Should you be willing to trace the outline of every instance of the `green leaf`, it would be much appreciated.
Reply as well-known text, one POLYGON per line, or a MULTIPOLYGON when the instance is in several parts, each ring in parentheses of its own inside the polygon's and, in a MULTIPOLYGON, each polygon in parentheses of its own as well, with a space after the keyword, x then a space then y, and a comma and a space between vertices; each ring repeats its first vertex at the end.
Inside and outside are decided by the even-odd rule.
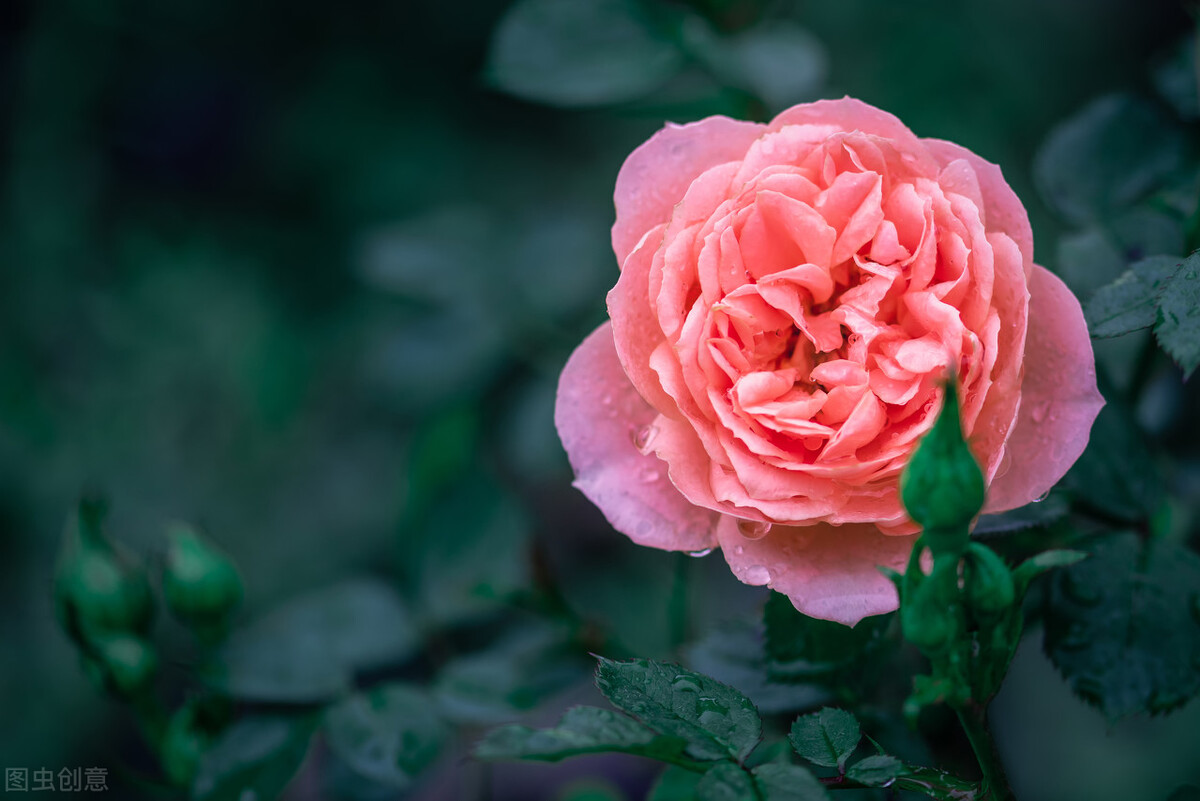
POLYGON ((829 796, 824 787, 816 777, 804 767, 788 764, 773 763, 760 766, 752 771, 761 796, 766 801, 827 801, 829 796))
POLYGON ((489 732, 473 750, 478 759, 491 760, 530 759, 544 761, 554 761, 589 753, 614 752, 628 753, 668 762, 680 760, 687 744, 682 738, 660 735, 633 719, 611 710, 586 706, 569 708, 555 727, 540 730, 518 725, 505 726, 489 732))
POLYGON ((1066 517, 1070 512, 1070 503, 1063 494, 1053 493, 1041 500, 998 514, 981 515, 972 531, 973 535, 980 536, 1006 534, 1049 525, 1066 517))
POLYGON ((1157 302, 1166 284, 1177 271, 1181 259, 1171 256, 1153 256, 1136 263, 1115 281, 1101 288, 1087 303, 1084 308, 1089 330, 1093 337, 1108 337, 1117 336, 1154 325, 1157 313, 1157 302))
POLYGON ((1164 499, 1164 486, 1155 462, 1148 451, 1145 437, 1135 423, 1131 414, 1103 382, 1100 389, 1107 402, 1094 422, 1086 450, 1064 477, 1064 483, 1079 501, 1096 510, 1119 520, 1136 522, 1148 519, 1158 510, 1164 499))
POLYGON ((1088 557, 1086 552, 1061 549, 1046 551, 1024 560, 1013 572, 1013 576, 1016 599, 1023 598, 1030 583, 1038 576, 1047 571, 1060 567, 1068 567, 1088 557))
POLYGON ((546 697, 584 679, 589 664, 570 646, 568 629, 543 622, 528 621, 523 625, 506 633, 488 648, 454 660, 443 668, 434 683, 434 695, 443 714, 456 722, 489 724, 509 721, 535 706, 546 697))
POLYGON ((1053 574, 1046 599, 1045 650, 1077 695, 1098 708, 1112 721, 1140 712, 1162 713, 1178 708, 1200 689, 1200 556, 1171 542, 1151 541, 1143 544, 1135 534, 1120 534, 1097 541, 1091 557, 1053 574))
POLYGON ((653 33, 633 0, 520 0, 503 17, 494 33, 485 73, 489 82, 503 91, 533 101, 564 107, 602 105, 638 99, 658 87, 678 71, 683 63, 682 52, 653 33))
POLYGON ((402 684, 382 684, 364 692, 351 695, 326 709, 323 718, 325 737, 330 749, 354 771, 379 783, 395 788, 406 788, 440 753, 449 731, 431 700, 419 690, 402 684))
POLYGON ((662 773, 647 797, 647 801, 694 801, 697 796, 697 786, 702 778, 702 774, 676 766, 668 766, 662 773))
POLYGON ((296 773, 304 760, 314 726, 313 720, 307 716, 262 715, 244 718, 226 729, 201 758, 192 786, 192 800, 197 801, 241 801, 278 798, 296 773))
POLYGON ((809 761, 817 765, 843 769, 846 761, 856 748, 861 738, 861 731, 857 719, 849 712, 839 709, 824 707, 820 711, 798 718, 792 725, 789 738, 796 752, 809 761))
POLYGON ((713 71, 723 83, 742 89, 760 99, 769 109, 777 111, 794 104, 817 96, 828 74, 829 56, 820 40, 803 27, 786 20, 775 20, 726 36, 718 35, 710 25, 698 17, 688 17, 682 29, 688 50, 713 71))
POLYGON ((905 775, 906 771, 904 764, 895 757, 882 754, 877 754, 865 758, 850 766, 846 773, 847 778, 865 785, 873 787, 887 787, 899 777, 905 775))
POLYGON ((461 474, 449 492, 439 497, 438 507, 453 512, 433 514, 404 543, 404 561, 411 583, 416 586, 418 611, 422 619, 441 625, 459 622, 495 611, 504 600, 529 585, 529 564, 527 547, 530 530, 529 522, 521 506, 490 477, 477 470, 461 474))
MULTIPOLYGON (((767 714, 796 711, 815 707, 832 699, 830 691, 819 685, 774 681, 773 667, 769 668, 763 652, 763 634, 761 628, 743 620, 732 620, 715 627, 699 641, 685 648, 685 660, 689 668, 714 678, 737 689, 747 696, 761 713, 767 714)), ((785 596, 779 596, 796 617, 808 621, 813 620, 794 610, 785 596)), ((845 631, 856 631, 864 627, 865 623, 853 629, 837 624, 829 624, 845 631)))
POLYGON ((656 731, 682 738, 688 742, 687 753, 697 760, 713 760, 734 758, 740 761, 750 753, 761 737, 761 721, 752 703, 740 692, 711 678, 672 664, 647 660, 617 662, 600 657, 595 679, 600 690, 614 705, 637 718, 656 731))
POLYGON ((758 797, 754 782, 748 773, 738 766, 729 762, 720 762, 705 773, 696 786, 696 801, 755 801, 758 797))
POLYGON ((1103 220, 1148 195, 1183 165, 1186 157, 1186 139, 1181 129, 1155 105, 1130 96, 1113 95, 1098 99, 1054 129, 1039 151, 1034 162, 1034 175, 1044 198, 1069 221, 1078 224, 1094 220, 1103 220))
POLYGON ((862 659, 884 641, 884 635, 892 620, 892 614, 868 617, 854 627, 809 617, 796 610, 787 597, 779 593, 771 593, 764 607, 765 644, 770 678, 781 680, 807 680, 835 673, 862 659))
POLYGON ((356 670, 403 662, 415 653, 421 641, 406 605, 389 584, 366 578, 347 581, 303 596, 281 606, 233 636, 218 655, 214 683, 234 697, 265 702, 309 703, 324 700, 347 690, 356 670))
POLYGON ((1154 330, 1155 335, 1160 345, 1182 369, 1186 380, 1200 363, 1200 251, 1188 257, 1165 286, 1158 300, 1158 315, 1154 330))

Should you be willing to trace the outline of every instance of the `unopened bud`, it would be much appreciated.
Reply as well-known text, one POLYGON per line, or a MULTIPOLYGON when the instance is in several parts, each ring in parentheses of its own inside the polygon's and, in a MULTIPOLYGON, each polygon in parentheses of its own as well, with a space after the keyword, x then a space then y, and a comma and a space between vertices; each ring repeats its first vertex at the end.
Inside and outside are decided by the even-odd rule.
POLYGON ((222 626, 241 600, 242 586, 240 577, 232 561, 188 526, 178 524, 171 527, 167 534, 169 541, 163 580, 164 592, 169 609, 184 623, 196 627, 222 626))
POLYGON ((108 689, 118 695, 125 697, 136 695, 150 686, 159 666, 157 652, 151 644, 131 634, 101 635, 91 642, 95 661, 108 689))
POLYGON ((924 528, 926 543, 936 553, 961 553, 967 542, 967 526, 983 506, 985 495, 984 476, 962 435, 956 385, 952 379, 946 384, 942 408, 932 428, 924 435, 901 476, 900 483, 901 500, 910 517, 924 528))
POLYGON ((78 512, 68 522, 61 548, 55 581, 55 605, 60 622, 74 640, 81 642, 107 633, 147 632, 153 616, 153 600, 145 570, 131 555, 106 539, 99 528, 103 510, 96 502, 83 501, 78 512))
POLYGON ((973 542, 968 545, 964 558, 963 570, 964 578, 964 592, 968 608, 976 619, 984 623, 992 623, 1015 603, 1015 588, 1012 572, 1001 558, 987 546, 977 542, 973 542))

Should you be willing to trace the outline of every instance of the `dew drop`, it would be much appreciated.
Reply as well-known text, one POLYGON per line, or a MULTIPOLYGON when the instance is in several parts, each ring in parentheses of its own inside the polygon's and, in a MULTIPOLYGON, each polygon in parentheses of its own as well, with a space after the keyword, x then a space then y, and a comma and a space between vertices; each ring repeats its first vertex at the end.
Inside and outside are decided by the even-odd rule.
POLYGON ((743 520, 738 521, 737 527, 740 534, 747 539, 755 540, 763 538, 768 534, 772 527, 770 523, 763 521, 743 520))
POLYGON ((605 393, 601 399, 603 406, 609 406, 612 404, 613 400, 611 393, 605 393))
POLYGON ((699 683, 693 679, 685 676, 682 676, 675 679, 672 684, 672 690, 676 692, 686 692, 699 693, 702 689, 699 683))
POLYGON ((1030 502, 1035 503, 1039 503, 1044 501, 1048 498, 1050 494, 1050 490, 1047 490, 1039 496, 1035 498, 1030 502))
POLYGON ((639 478, 644 483, 652 483, 656 481, 660 478, 660 473, 658 470, 651 468, 647 468, 639 471, 639 478))
POLYGON ((1038 402, 1031 409, 1031 416, 1034 422, 1041 423, 1046 417, 1049 405, 1047 402, 1038 402))
POLYGON ((714 548, 710 547, 704 549, 696 550, 687 552, 688 556, 696 558, 700 558, 708 555, 713 552, 714 548))
POLYGON ((738 544, 734 549, 735 555, 742 555, 744 552, 744 547, 738 544))
POLYGON ((632 440, 634 445, 641 453, 646 454, 650 451, 652 444, 658 433, 658 427, 652 424, 641 427, 632 433, 632 440))
POLYGON ((765 567, 761 565, 753 565, 746 568, 741 578, 745 583, 753 585, 764 585, 769 583, 771 579, 770 571, 765 567))

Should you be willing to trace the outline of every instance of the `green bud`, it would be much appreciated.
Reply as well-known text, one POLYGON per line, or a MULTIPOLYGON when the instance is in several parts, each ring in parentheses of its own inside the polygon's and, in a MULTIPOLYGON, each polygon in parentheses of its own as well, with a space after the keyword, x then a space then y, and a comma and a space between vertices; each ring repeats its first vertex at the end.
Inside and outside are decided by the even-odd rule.
POLYGON ((946 384, 942 408, 932 428, 924 435, 901 476, 900 483, 901 500, 911 518, 935 536, 928 538, 928 544, 935 551, 960 553, 967 543, 967 526, 983 506, 985 495, 984 477, 962 434, 956 383, 953 379, 946 384))
POLYGON ((940 651, 952 643, 958 633, 957 617, 954 608, 957 601, 957 591, 954 561, 944 558, 935 560, 934 571, 919 583, 910 584, 908 593, 902 598, 900 611, 902 630, 905 638, 927 653, 940 651))
POLYGON ((107 688, 119 696, 126 697, 136 695, 149 687, 158 669, 159 662, 156 650, 150 643, 130 634, 101 635, 92 641, 94 662, 99 666, 107 688))
POLYGON ((164 592, 170 611, 187 625, 199 628, 219 627, 224 625, 242 598, 242 581, 232 561, 187 525, 177 524, 171 527, 167 534, 169 541, 163 580, 164 592))
POLYGON ((972 614, 980 623, 992 623, 1013 606, 1015 599, 1015 587, 1012 573, 1006 564, 993 550, 978 542, 970 542, 964 555, 964 592, 967 605, 972 614))
POLYGON ((185 704, 172 715, 165 730, 160 751, 160 757, 163 771, 173 784, 184 787, 190 786, 202 757, 210 742, 210 736, 196 725, 195 707, 191 704, 185 704))
POLYGON ((106 539, 101 532, 100 523, 103 511, 98 503, 84 501, 68 522, 61 547, 54 588, 56 612, 60 622, 72 638, 79 642, 108 633, 134 632, 146 633, 152 620, 154 608, 149 582, 145 570, 132 555, 106 539))

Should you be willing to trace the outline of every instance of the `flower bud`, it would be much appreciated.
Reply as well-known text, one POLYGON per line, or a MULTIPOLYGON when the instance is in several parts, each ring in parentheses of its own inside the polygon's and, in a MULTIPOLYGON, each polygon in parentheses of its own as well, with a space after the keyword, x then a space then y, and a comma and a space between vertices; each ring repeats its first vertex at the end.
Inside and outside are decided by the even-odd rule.
POLYGON ((133 634, 100 635, 91 644, 94 649, 93 659, 99 668, 107 688, 119 696, 126 697, 135 695, 149 687, 158 669, 159 661, 155 647, 133 634))
POLYGON ((103 510, 98 503, 85 501, 69 521, 64 535, 55 580, 56 610, 60 623, 78 643, 106 633, 146 632, 153 617, 153 602, 146 572, 132 556, 104 538, 99 526, 103 510))
POLYGON ((910 589, 902 599, 900 613, 904 637, 926 653, 940 651, 951 643, 958 634, 957 617, 955 613, 955 605, 957 601, 956 570, 956 560, 944 557, 935 561, 933 572, 927 577, 909 585, 910 589))
POLYGON ((970 542, 964 555, 964 593, 968 608, 977 620, 984 623, 994 622, 1015 603, 1015 588, 1012 573, 1003 560, 993 551, 982 543, 970 542))
POLYGON ((199 628, 221 627, 227 622, 230 614, 242 598, 242 585, 240 577, 231 560, 200 536, 193 528, 177 523, 168 532, 169 543, 163 580, 164 592, 168 606, 172 613, 187 625, 199 628))
POLYGON ((194 777, 201 758, 210 741, 210 736, 197 725, 195 707, 189 703, 181 707, 171 716, 164 733, 160 753, 162 768, 167 777, 177 786, 186 787, 190 785, 194 777))
POLYGON ((902 474, 900 483, 901 499, 910 517, 925 528, 927 544, 936 552, 961 552, 967 541, 967 526, 983 506, 985 494, 984 476, 962 435, 956 385, 951 379, 945 386, 943 406, 933 426, 923 437, 902 474))

